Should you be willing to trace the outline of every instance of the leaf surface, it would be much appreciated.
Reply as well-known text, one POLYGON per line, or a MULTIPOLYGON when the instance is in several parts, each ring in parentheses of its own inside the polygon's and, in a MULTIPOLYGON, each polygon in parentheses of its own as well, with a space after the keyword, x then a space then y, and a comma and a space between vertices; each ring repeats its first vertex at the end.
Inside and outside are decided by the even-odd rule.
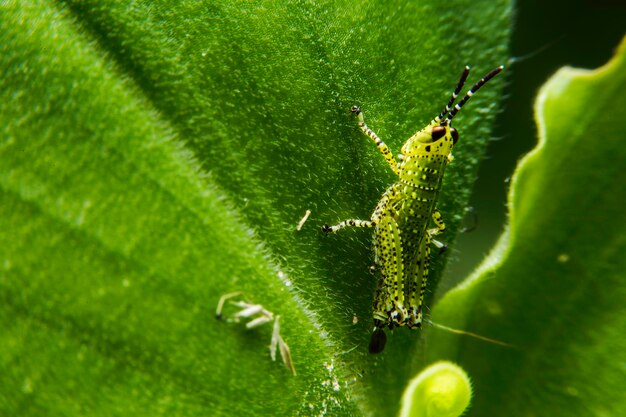
MULTIPOLYGON (((328 237, 319 232, 320 225, 350 217, 367 218, 392 177, 371 143, 359 132, 349 110, 354 103, 362 106, 371 126, 397 151, 405 139, 439 112, 465 63, 475 63, 480 74, 503 62, 506 53, 509 2, 453 2, 442 9, 434 2, 405 2, 383 6, 367 2, 218 2, 10 1, 0 4, 0 246, 0 314, 4 342, 0 350, 0 412, 9 415, 193 415, 394 414, 405 383, 424 362, 405 357, 409 347, 419 341, 419 333, 396 332, 384 357, 367 355, 374 279, 366 272, 371 261, 370 234, 361 230, 328 237), (239 290, 246 301, 259 303, 281 318, 281 333, 292 354, 297 376, 269 359, 270 325, 247 331, 243 325, 213 319, 219 295, 239 290), (307 209, 313 212, 299 233, 294 228, 307 209)), ((441 203, 453 238, 486 142, 501 83, 481 92, 456 120, 464 141, 446 180, 447 192, 441 203)))

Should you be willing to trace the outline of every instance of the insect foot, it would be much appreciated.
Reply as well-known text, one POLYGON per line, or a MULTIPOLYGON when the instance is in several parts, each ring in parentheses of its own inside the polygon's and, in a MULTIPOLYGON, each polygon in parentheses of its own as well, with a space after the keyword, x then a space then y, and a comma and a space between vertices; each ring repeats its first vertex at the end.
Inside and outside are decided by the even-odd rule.
POLYGON ((380 353, 384 350, 386 344, 387 338, 386 334, 382 328, 375 328, 370 341, 369 348, 369 352, 373 354, 380 353))

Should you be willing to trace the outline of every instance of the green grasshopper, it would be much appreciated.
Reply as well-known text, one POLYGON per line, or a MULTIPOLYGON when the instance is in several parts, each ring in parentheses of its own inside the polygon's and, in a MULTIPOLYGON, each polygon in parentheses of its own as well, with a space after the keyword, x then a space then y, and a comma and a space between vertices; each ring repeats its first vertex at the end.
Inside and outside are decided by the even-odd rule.
POLYGON ((428 280, 431 242, 441 248, 445 246, 432 238, 444 231, 446 226, 436 205, 446 167, 453 159, 451 152, 459 137, 458 131, 451 126, 451 121, 471 97, 487 82, 503 70, 503 66, 495 68, 476 83, 458 103, 454 104, 469 74, 470 68, 466 66, 449 101, 442 111, 427 126, 410 137, 403 146, 397 162, 388 147, 365 123, 363 114, 358 106, 353 106, 351 111, 357 115, 359 128, 374 141, 378 149, 399 180, 388 188, 382 196, 369 221, 352 219, 343 221, 333 226, 323 225, 322 231, 328 233, 335 232, 346 227, 375 228, 374 239, 375 267, 381 272, 373 303, 374 328, 369 347, 370 354, 383 352, 386 342, 385 327, 391 328, 405 326, 411 329, 421 328, 423 317, 422 306, 428 280), (431 218, 435 227, 429 228, 431 218))

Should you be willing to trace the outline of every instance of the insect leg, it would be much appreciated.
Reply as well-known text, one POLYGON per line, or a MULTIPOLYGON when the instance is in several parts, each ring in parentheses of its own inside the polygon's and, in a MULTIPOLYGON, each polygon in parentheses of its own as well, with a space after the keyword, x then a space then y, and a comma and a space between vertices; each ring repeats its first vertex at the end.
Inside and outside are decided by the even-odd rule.
POLYGON ((437 229, 432 229, 433 231, 428 230, 431 235, 432 236, 440 233, 444 231, 446 227, 445 223, 444 223, 440 212, 436 209, 435 209, 432 214, 432 218, 434 222, 437 227, 437 229))
POLYGON ((387 338, 385 333, 382 327, 376 326, 371 338, 369 346, 369 352, 373 354, 381 353, 385 347, 387 338))
POLYGON ((427 285, 429 274, 430 255, 431 251, 430 246, 432 242, 439 248, 442 253, 447 247, 442 243, 431 238, 444 231, 446 227, 440 212, 436 208, 431 216, 437 228, 428 229, 415 257, 419 260, 414 273, 414 280, 419 280, 421 275, 421 283, 419 287, 419 293, 417 290, 417 282, 409 283, 409 292, 408 296, 409 308, 409 320, 407 324, 410 328, 421 327, 423 318, 422 307, 427 285))
POLYGON ((385 159, 394 173, 399 176, 399 170, 395 159, 393 155, 387 145, 379 138, 377 134, 370 129, 365 123, 363 114, 361 110, 358 106, 353 106, 351 110, 354 113, 358 116, 358 125, 361 130, 375 143, 379 151, 385 159))
POLYGON ((445 231, 446 226, 442 219, 441 213, 436 209, 432 213, 432 218, 434 222, 437 227, 436 228, 428 229, 427 233, 430 239, 439 249, 440 254, 447 250, 447 245, 433 238, 435 236, 445 231))
POLYGON ((381 269, 373 304, 374 329, 369 346, 370 353, 378 353, 383 351, 386 341, 384 327, 402 326, 406 324, 409 315, 404 305, 405 301, 404 283, 405 279, 404 266, 404 253, 401 233, 397 223, 393 217, 387 213, 381 216, 375 239, 375 246, 377 261, 381 269))
POLYGON ((390 198, 395 197, 397 194, 394 188, 392 187, 383 194, 372 215, 370 221, 353 219, 345 220, 338 224, 333 226, 325 225, 322 226, 322 231, 328 233, 333 233, 346 227, 356 227, 369 228, 374 227, 378 224, 380 219, 386 212, 389 206, 390 198))
POLYGON ((350 220, 345 220, 333 226, 325 225, 322 226, 322 231, 326 233, 333 233, 337 231, 346 227, 355 227, 370 228, 375 226, 376 224, 370 221, 354 219, 348 219, 350 220))
POLYGON ((419 292, 419 297, 415 300, 416 293, 411 293, 411 316, 408 324, 410 328, 421 328, 423 316, 422 309, 423 303, 428 281, 430 266, 430 255, 431 251, 430 249, 431 239, 428 233, 424 237, 423 244, 420 250, 423 259, 421 267, 421 282, 419 292))
POLYGON ((379 223, 381 217, 387 213, 390 208, 392 204, 390 203, 392 199, 395 201, 397 196, 397 192, 393 186, 385 191, 377 205, 371 217, 371 222, 375 225, 379 223))
POLYGON ((408 276, 407 287, 407 299, 408 303, 407 308, 408 318, 406 325, 412 329, 421 327, 423 318, 422 307, 427 285, 429 273, 430 253, 430 248, 431 240, 429 234, 426 233, 420 243, 415 256, 415 264, 411 266, 411 272, 408 276))

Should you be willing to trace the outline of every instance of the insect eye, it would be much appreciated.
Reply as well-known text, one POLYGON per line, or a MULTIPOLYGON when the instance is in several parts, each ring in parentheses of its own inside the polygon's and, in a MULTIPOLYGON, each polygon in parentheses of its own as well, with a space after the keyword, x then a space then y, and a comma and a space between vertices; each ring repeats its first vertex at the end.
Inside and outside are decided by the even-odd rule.
POLYGON ((457 130, 455 128, 451 128, 451 133, 453 141, 453 144, 456 144, 459 138, 459 134, 457 130))
POLYGON ((435 141, 441 138, 445 135, 446 131, 446 128, 442 126, 437 126, 433 128, 431 133, 433 141, 435 141))

